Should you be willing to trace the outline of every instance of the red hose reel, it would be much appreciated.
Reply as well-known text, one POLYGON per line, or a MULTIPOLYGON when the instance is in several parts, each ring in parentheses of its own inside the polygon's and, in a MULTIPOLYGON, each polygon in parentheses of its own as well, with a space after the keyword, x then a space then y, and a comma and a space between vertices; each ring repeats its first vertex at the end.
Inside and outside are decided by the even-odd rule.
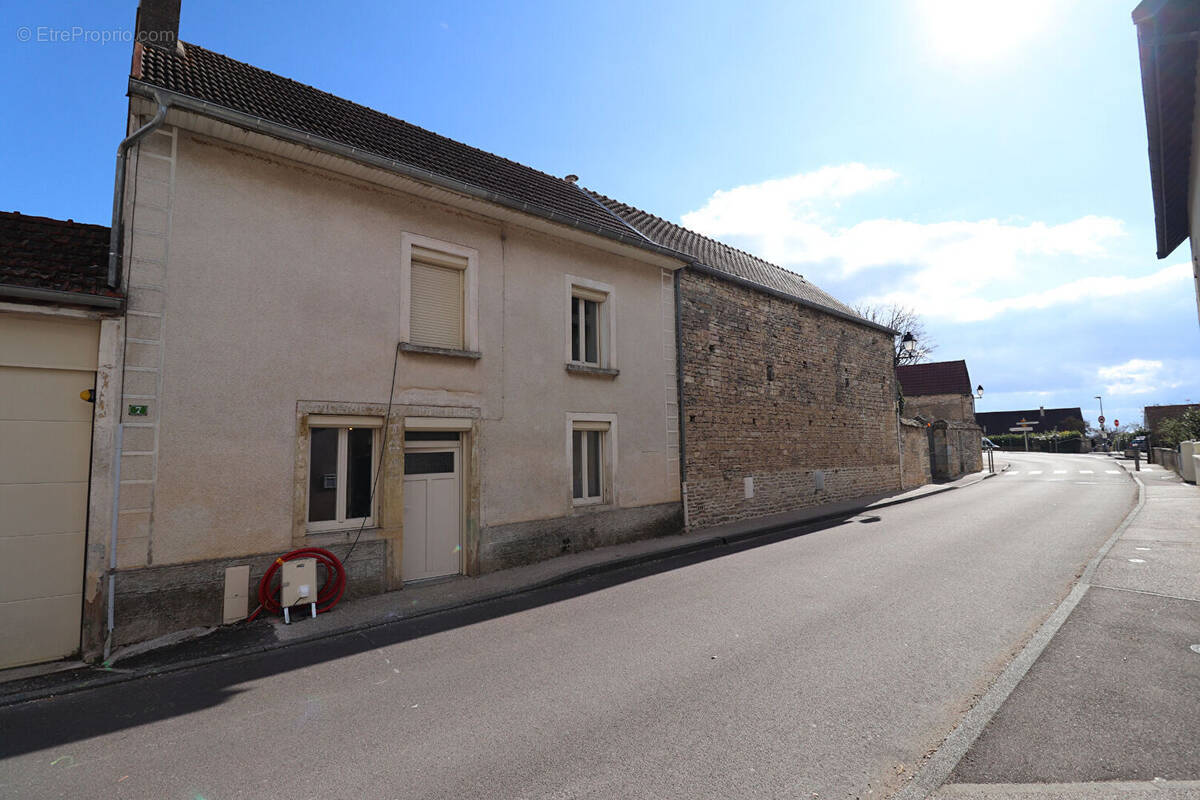
POLYGON ((277 615, 281 614, 283 610, 279 600, 280 582, 276 577, 281 566, 287 561, 304 558, 312 558, 325 567, 325 579, 318 592, 316 600, 316 609, 318 613, 323 613, 333 608, 339 602, 345 591, 346 585, 346 572, 342 563, 331 551, 317 547, 306 547, 294 550, 276 559, 261 578, 258 589, 258 597, 259 607, 249 616, 248 620, 253 620, 263 611, 277 615))

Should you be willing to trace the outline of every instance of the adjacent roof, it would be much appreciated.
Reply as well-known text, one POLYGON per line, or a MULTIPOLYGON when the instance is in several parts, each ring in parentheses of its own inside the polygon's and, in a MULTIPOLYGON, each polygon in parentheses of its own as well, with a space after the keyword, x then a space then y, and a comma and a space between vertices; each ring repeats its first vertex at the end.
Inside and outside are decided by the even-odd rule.
POLYGON ((975 416, 976 422, 987 435, 1008 433, 1010 427, 1015 427, 1019 421, 1024 420, 1038 423, 1032 426, 1036 432, 1061 429, 1063 422, 1070 419, 1083 420, 1083 414, 1079 407, 1072 408, 1034 409, 1016 411, 976 412, 975 416))
POLYGON ((107 264, 110 229, 106 226, 78 223, 11 212, 0 212, 0 285, 120 298, 120 293, 107 287, 107 264))
POLYGON ((795 273, 617 201, 587 192, 570 182, 439 135, 377 111, 191 44, 181 42, 176 49, 136 46, 131 88, 155 87, 368 154, 410 166, 424 174, 482 190, 499 203, 558 221, 568 220, 601 235, 675 257, 693 260, 727 275, 882 330, 891 330, 869 321, 795 273))
POLYGON ((926 395, 957 394, 974 394, 965 360, 942 362, 931 362, 897 366, 895 370, 897 378, 900 382, 903 394, 907 397, 926 395))
POLYGON ((803 276, 721 242, 717 241, 627 204, 592 192, 593 196, 616 214, 638 232, 655 243, 680 252, 715 270, 854 319, 875 327, 883 327, 865 320, 850 307, 842 303, 807 280, 803 276))
POLYGON ((192 44, 181 42, 178 50, 136 46, 132 79, 206 102, 390 160, 490 192, 535 215, 557 215, 581 221, 598 232, 622 240, 636 239, 625 225, 570 182, 439 135, 377 111, 192 44))
POLYGON ((1197 49, 1196 33, 1200 30, 1200 5, 1193 0, 1145 0, 1133 11, 1133 20, 1136 25, 1148 138, 1150 169, 1154 202, 1158 259, 1165 258, 1188 236, 1188 185, 1191 172, 1192 132, 1196 101, 1197 49))
POLYGON ((1200 404, 1176 404, 1172 405, 1144 406, 1144 425, 1155 433, 1164 420, 1180 417, 1187 411, 1194 408, 1200 408, 1200 404))

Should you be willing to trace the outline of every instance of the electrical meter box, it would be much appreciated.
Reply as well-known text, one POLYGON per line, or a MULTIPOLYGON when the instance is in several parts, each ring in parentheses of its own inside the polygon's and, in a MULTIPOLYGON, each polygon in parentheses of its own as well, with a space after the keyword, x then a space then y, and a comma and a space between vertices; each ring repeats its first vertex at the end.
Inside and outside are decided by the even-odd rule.
POLYGON ((317 602, 317 560, 312 558, 285 561, 282 566, 281 591, 280 602, 282 607, 286 608, 298 605, 307 605, 317 602))

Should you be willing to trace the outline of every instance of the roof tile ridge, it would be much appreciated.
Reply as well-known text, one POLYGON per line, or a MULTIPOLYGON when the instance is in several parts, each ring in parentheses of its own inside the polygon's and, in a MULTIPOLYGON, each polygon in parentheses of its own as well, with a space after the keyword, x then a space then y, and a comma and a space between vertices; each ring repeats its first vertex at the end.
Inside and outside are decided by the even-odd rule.
POLYGON ((705 235, 679 224, 652 213, 626 203, 608 198, 599 193, 594 193, 601 199, 624 206, 632 211, 643 215, 651 219, 682 231, 719 247, 732 251, 748 258, 755 262, 799 278, 807 284, 812 285, 802 274, 775 264, 754 254, 722 241, 705 235))
MULTIPOLYGON (((185 48, 192 48, 233 63, 271 76, 304 89, 310 90, 339 102, 348 104, 367 112, 383 117, 439 139, 535 173, 555 181, 563 179, 518 161, 457 140, 364 104, 268 70, 193 43, 181 42, 185 48)), ((176 53, 170 53, 171 58, 181 58, 176 53)), ((147 83, 152 82, 143 77, 137 79, 147 83)))

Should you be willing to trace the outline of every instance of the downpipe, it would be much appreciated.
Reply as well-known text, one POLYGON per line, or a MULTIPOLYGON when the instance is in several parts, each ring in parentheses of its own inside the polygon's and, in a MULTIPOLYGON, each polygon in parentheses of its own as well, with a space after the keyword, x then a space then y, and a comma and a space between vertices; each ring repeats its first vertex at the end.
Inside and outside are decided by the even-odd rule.
POLYGON ((162 125, 168 110, 168 105, 156 91, 154 98, 159 107, 155 115, 151 120, 124 139, 118 147, 109 248, 107 284, 109 288, 117 288, 119 283, 119 266, 122 222, 128 155, 130 148, 144 137, 162 125))

